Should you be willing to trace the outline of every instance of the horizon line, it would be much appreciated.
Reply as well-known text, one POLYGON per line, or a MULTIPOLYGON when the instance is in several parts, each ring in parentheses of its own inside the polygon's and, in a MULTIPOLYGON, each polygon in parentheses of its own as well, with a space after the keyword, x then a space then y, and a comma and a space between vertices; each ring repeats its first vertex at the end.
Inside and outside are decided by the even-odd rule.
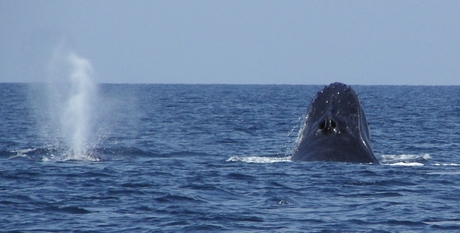
MULTIPOLYGON (((108 85, 265 85, 270 86, 268 85, 275 86, 277 85, 282 86, 309 86, 328 85, 331 83, 151 83, 135 82, 131 83, 127 82, 96 82, 97 84, 108 85)), ((353 84, 341 82, 347 85, 354 86, 460 86, 460 84, 357 84, 353 84)), ((32 82, 10 81, 0 81, 0 84, 45 84, 49 82, 32 82)))

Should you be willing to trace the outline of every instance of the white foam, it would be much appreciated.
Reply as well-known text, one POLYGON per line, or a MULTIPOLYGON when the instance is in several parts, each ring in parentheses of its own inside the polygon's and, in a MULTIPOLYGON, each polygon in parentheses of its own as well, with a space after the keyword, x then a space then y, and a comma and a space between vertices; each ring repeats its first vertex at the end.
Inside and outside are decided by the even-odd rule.
POLYGON ((432 157, 428 154, 404 154, 396 155, 392 154, 388 154, 386 155, 381 155, 381 157, 380 161, 383 165, 398 166, 424 166, 423 162, 428 160, 432 157))
POLYGON ((429 172, 426 174, 433 175, 460 175, 460 171, 441 171, 437 172, 429 172))
POLYGON ((400 155, 381 155, 382 161, 400 161, 417 160, 421 160, 419 159, 427 160, 431 159, 431 156, 428 154, 402 154, 400 155))
POLYGON ((71 161, 87 161, 96 162, 100 161, 100 158, 90 155, 83 154, 79 154, 77 155, 63 155, 57 156, 53 155, 46 157, 48 156, 43 156, 41 160, 43 162, 47 162, 52 161, 56 162, 71 161))
POLYGON ((30 148, 28 149, 22 149, 15 151, 11 151, 13 152, 17 152, 19 154, 23 154, 35 151, 37 149, 35 148, 30 148))
POLYGON ((460 225, 460 221, 456 220, 448 220, 444 221, 428 221, 424 222, 425 224, 436 225, 460 225))
POLYGON ((380 160, 381 164, 385 165, 404 166, 424 166, 423 162, 427 161, 428 160, 432 157, 428 154, 404 154, 396 155, 392 154, 388 154, 386 155, 381 155, 381 159, 380 160))
POLYGON ((291 156, 285 157, 269 157, 253 156, 243 157, 237 156, 233 156, 226 160, 228 162, 236 162, 255 163, 270 163, 287 162, 291 162, 291 156))
POLYGON ((415 162, 396 162, 398 163, 384 164, 382 165, 397 166, 424 166, 424 164, 415 162))
POLYGON ((460 164, 454 163, 447 163, 441 164, 437 163, 433 165, 438 166, 460 166, 460 164))
POLYGON ((35 148, 29 148, 31 149, 26 149, 14 150, 10 152, 14 152, 18 154, 9 157, 9 159, 20 158, 30 158, 27 154, 27 153, 32 152, 36 150, 35 148))
POLYGON ((18 153, 19 154, 11 156, 7 159, 22 158, 28 158, 30 157, 26 154, 22 154, 18 153))

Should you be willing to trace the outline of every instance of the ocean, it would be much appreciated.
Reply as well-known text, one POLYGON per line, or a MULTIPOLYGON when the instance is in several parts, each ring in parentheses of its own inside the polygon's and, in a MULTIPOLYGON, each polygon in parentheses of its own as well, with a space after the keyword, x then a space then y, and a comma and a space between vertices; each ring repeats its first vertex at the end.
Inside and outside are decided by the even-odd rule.
POLYGON ((84 81, 85 85, 34 83, 0 83, 0 231, 13 232, 252 232, 420 232, 446 231, 458 232, 460 228, 460 86, 371 86, 351 85, 359 97, 369 121, 374 152, 381 165, 328 162, 291 162, 290 158, 310 101, 323 85, 196 85, 174 84, 96 84, 84 81))

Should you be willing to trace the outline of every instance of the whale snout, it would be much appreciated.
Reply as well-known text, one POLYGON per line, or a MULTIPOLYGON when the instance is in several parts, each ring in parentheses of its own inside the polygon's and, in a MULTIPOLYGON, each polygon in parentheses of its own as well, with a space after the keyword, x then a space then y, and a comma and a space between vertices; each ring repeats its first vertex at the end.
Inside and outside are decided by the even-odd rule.
POLYGON ((311 102, 303 125, 299 133, 298 144, 291 159, 305 161, 333 161, 344 162, 373 163, 378 164, 378 160, 376 159, 371 147, 370 132, 365 114, 356 93, 351 87, 341 83, 333 83, 318 92, 311 102))

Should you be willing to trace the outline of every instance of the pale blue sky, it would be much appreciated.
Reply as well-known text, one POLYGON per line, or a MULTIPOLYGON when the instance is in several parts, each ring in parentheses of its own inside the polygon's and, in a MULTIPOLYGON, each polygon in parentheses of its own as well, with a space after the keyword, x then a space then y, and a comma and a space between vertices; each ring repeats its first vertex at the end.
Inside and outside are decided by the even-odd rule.
POLYGON ((87 1, 44 1, 24 0, 18 1, 0 0, 0 82, 39 82, 45 80, 47 65, 55 48, 64 47, 91 61, 99 83, 200 83, 257 84, 326 84, 336 81, 357 84, 460 85, 460 1, 387 0, 383 1, 306 1, 240 1, 236 0, 226 1, 119 1, 109 0, 87 1))

